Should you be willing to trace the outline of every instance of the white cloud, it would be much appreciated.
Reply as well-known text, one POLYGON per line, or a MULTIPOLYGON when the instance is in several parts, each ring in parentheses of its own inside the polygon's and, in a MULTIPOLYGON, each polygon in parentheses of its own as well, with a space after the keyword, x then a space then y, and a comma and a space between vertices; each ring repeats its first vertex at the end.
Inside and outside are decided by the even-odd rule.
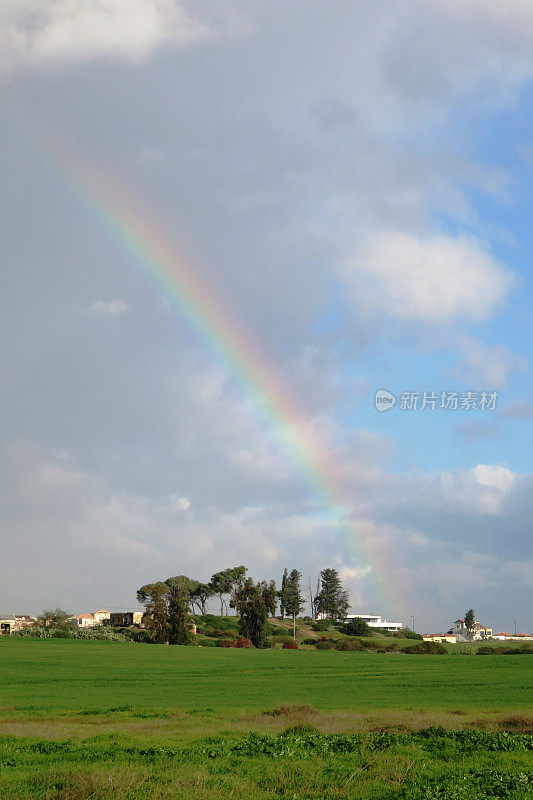
MULTIPOLYGON (((527 369, 527 359, 514 355, 507 347, 500 345, 486 345, 472 336, 461 335, 457 339, 460 355, 460 364, 454 372, 455 376, 467 379, 477 384, 481 383, 482 387, 491 390, 501 388, 505 383, 508 375, 514 371, 527 369)), ((477 388, 474 384, 471 388, 477 388)))
POLYGON ((404 321, 445 321, 460 318, 476 321, 486 319, 505 298, 511 282, 511 276, 471 237, 454 238, 443 234, 431 237, 422 238, 400 231, 382 231, 368 237, 362 248, 344 267, 345 278, 353 285, 357 303, 379 313, 404 321))
POLYGON ((191 501, 186 497, 181 497, 172 495, 169 499, 168 507, 171 512, 180 512, 187 511, 191 506, 191 501))
POLYGON ((96 301, 89 307, 89 311, 92 315, 101 316, 117 317, 129 311, 129 307, 123 300, 117 299, 108 302, 101 300, 96 301))
POLYGON ((12 0, 0 6, 0 71, 6 71, 22 65, 44 65, 57 62, 74 62, 101 57, 123 57, 134 60, 145 58, 156 48, 165 43, 184 45, 210 36, 208 28, 188 13, 180 0, 12 0))
POLYGON ((459 512, 479 516, 497 516, 504 512, 506 502, 512 493, 527 476, 516 473, 499 464, 480 464, 470 469, 463 469, 431 473, 416 473, 397 479, 391 487, 386 501, 391 507, 404 505, 413 507, 429 509, 435 512, 455 513, 459 512))

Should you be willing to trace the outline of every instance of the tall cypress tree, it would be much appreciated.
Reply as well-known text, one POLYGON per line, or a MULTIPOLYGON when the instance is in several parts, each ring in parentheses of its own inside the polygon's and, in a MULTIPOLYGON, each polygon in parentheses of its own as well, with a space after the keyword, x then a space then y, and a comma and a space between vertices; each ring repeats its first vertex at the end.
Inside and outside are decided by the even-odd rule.
POLYGON ((324 614, 331 619, 343 619, 349 607, 349 599, 348 592, 343 589, 341 580, 336 569, 328 568, 321 571, 321 589, 318 597, 317 608, 318 612, 324 614))
POLYGON ((184 576, 180 576, 173 578, 169 578, 166 582, 168 589, 168 638, 169 644, 185 645, 194 644, 194 638, 188 616, 188 609, 191 596, 189 579, 184 576))
POLYGON ((288 577, 286 588, 285 610, 293 617, 293 639, 296 640, 295 631, 295 620, 303 608, 304 606, 304 601, 300 587, 300 581, 301 575, 299 571, 295 569, 293 569, 288 577))
POLYGON ((160 582, 145 585, 137 591, 137 600, 145 606, 146 612, 145 614, 146 624, 152 640, 157 643, 164 643, 168 641, 169 628, 168 611, 167 603, 168 599, 168 587, 166 583, 160 582))
POLYGON ((236 606, 239 610, 239 633, 250 640, 254 647, 260 648, 264 646, 266 641, 266 625, 268 618, 268 612, 263 593, 261 584, 255 585, 251 577, 242 582, 236 592, 236 606))
POLYGON ((288 578, 288 571, 286 567, 283 574, 281 585, 281 588, 279 592, 280 608, 280 615, 283 620, 285 616, 287 596, 288 578))

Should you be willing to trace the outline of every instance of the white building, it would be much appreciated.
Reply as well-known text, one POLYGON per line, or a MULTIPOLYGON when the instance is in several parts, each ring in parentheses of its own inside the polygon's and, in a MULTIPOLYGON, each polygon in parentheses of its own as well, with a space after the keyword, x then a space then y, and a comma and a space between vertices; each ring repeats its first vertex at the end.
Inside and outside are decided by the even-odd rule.
POLYGON ((87 628, 95 626, 95 619, 93 614, 81 613, 75 619, 77 627, 82 628, 87 628))
POLYGON ((361 613, 356 614, 350 614, 346 616, 346 621, 353 620, 351 619, 359 618, 366 622, 370 628, 378 628, 393 632, 401 630, 404 625, 400 622, 390 622, 385 619, 382 619, 381 615, 373 615, 361 613))
POLYGON ((454 634, 458 637, 458 641, 474 641, 488 639, 492 637, 492 629, 483 625, 476 620, 471 630, 467 629, 464 619, 459 619, 454 622, 453 628, 447 633, 454 634))

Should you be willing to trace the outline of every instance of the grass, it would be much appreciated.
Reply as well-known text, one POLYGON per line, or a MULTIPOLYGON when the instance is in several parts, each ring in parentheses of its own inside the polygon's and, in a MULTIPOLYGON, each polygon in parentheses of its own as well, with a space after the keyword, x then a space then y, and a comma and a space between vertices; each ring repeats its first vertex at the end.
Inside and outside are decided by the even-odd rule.
POLYGON ((258 800, 321 798, 448 800, 496 797, 523 798, 532 796, 531 745, 533 726, 530 659, 524 656, 414 656, 323 651, 235 650, 59 640, 6 639, 0 640, 0 797, 4 800, 160 800, 164 798, 258 800))
POLYGON ((135 709, 250 709, 309 703, 320 709, 415 709, 429 706, 433 709, 486 709, 525 708, 531 705, 531 665, 528 656, 406 656, 401 654, 349 653, 321 651, 238 650, 219 648, 188 648, 64 640, 37 640, 6 638, 0 640, 0 666, 1 706, 5 708, 36 710, 111 708, 126 705, 135 709))

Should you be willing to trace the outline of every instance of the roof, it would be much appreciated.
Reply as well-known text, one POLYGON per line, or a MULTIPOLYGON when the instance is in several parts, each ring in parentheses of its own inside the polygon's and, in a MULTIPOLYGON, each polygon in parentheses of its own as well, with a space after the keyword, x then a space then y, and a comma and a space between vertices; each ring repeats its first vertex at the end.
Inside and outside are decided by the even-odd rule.
POLYGON ((108 614, 109 612, 107 610, 101 609, 94 613, 102 614, 100 613, 108 614))
POLYGON ((94 617, 95 616, 91 613, 87 614, 82 614, 84 613, 77 615, 77 619, 93 619, 94 617))

